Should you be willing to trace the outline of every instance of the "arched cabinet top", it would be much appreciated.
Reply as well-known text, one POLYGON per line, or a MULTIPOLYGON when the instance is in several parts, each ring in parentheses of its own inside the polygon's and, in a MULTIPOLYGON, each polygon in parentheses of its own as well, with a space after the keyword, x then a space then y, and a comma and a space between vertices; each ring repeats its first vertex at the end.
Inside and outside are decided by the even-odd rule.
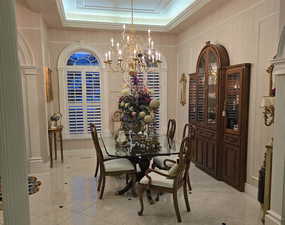
POLYGON ((199 55, 196 67, 196 71, 197 73, 199 69, 199 65, 202 59, 203 58, 207 60, 208 60, 208 56, 209 52, 213 52, 216 56, 218 65, 218 69, 228 67, 230 63, 229 58, 227 51, 224 46, 223 46, 219 44, 211 44, 209 40, 201 51, 199 55))

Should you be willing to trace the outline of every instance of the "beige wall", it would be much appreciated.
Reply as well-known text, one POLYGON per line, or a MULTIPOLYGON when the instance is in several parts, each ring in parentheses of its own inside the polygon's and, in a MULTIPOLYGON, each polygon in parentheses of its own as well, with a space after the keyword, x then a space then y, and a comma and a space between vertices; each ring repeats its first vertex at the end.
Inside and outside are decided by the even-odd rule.
MULTIPOLYGON (((208 40, 224 45, 228 51, 231 64, 248 63, 252 64, 250 92, 249 129, 248 145, 247 182, 254 185, 257 184, 258 171, 264 159, 264 147, 269 141, 272 136, 272 129, 264 127, 262 111, 260 107, 261 97, 268 94, 268 77, 265 70, 270 63, 269 61, 276 53, 279 28, 278 19, 279 21, 279 0, 234 0, 228 1, 204 15, 202 13, 200 19, 178 36, 178 51, 177 55, 178 61, 178 74, 195 72, 195 68, 199 52, 208 40)), ((187 107, 183 108, 177 104, 178 132, 187 120, 187 107)))
MULTIPOLYGON (((187 122, 188 107, 179 105, 179 80, 182 73, 194 73, 198 55, 207 40, 225 45, 229 53, 231 64, 246 63, 252 63, 250 105, 247 178, 249 184, 257 185, 258 170, 263 162, 264 146, 270 139, 272 130, 263 125, 262 109, 259 107, 262 96, 268 94, 268 78, 265 70, 269 64, 269 60, 275 55, 279 29, 278 20, 282 20, 282 15, 279 16, 279 8, 284 6, 280 0, 230 0, 218 5, 212 4, 210 10, 201 11, 194 19, 189 21, 178 34, 170 34, 158 33, 153 35, 158 48, 166 58, 167 68, 167 117, 178 119, 178 136, 180 137, 183 124, 187 122)), ((99 30, 59 30, 47 28, 40 15, 32 12, 17 4, 18 28, 32 48, 35 60, 35 64, 40 71, 40 78, 33 91, 40 96, 33 100, 32 108, 39 112, 39 123, 46 123, 46 117, 59 110, 57 66, 60 53, 68 46, 80 41, 92 45, 97 49, 98 55, 102 56, 108 47, 110 38, 118 36, 118 32, 99 30), (49 66, 53 72, 53 86, 55 99, 51 104, 45 105, 42 66, 49 66)), ((111 118, 111 113, 115 111, 117 106, 116 102, 119 96, 122 85, 120 74, 108 73, 107 78, 108 96, 104 96, 108 103, 109 111, 107 117, 111 118)), ((88 148, 92 147, 92 143, 88 141, 65 141, 65 149, 88 148)), ((37 142, 39 146, 46 145, 45 137, 43 141, 37 142)), ((41 136, 45 136, 43 127, 41 127, 41 136)), ((111 129, 109 123, 107 129, 111 129)))
MULTIPOLYGON (((95 49, 98 56, 104 61, 104 55, 110 45, 110 41, 111 37, 118 38, 119 34, 118 32, 99 30, 86 31, 72 30, 62 30, 48 29, 48 45, 50 53, 50 58, 51 68, 53 71, 53 80, 54 94, 56 98, 53 105, 49 106, 55 111, 58 111, 59 104, 58 103, 58 81, 57 77, 58 75, 57 68, 59 57, 62 51, 67 47, 74 44, 76 41, 91 46, 95 49)), ((164 64, 167 65, 167 75, 166 73, 167 84, 166 91, 168 96, 167 101, 167 118, 175 117, 176 111, 175 107, 176 95, 176 48, 175 35, 169 34, 160 34, 153 34, 153 35, 157 48, 165 58, 164 64)), ((110 122, 112 113, 117 110, 117 103, 123 84, 122 75, 118 73, 109 72, 105 73, 103 79, 105 83, 106 91, 103 97, 108 103, 107 109, 110 109, 102 113, 107 114, 107 121, 105 130, 110 130, 111 126, 110 122)), ((69 149, 80 148, 89 148, 93 145, 90 140, 86 140, 82 141, 65 141, 65 148, 69 149)), ((143 34, 139 34, 139 38, 148 38, 143 34)), ((166 125, 166 118, 165 123, 166 125)))
POLYGON ((280 0, 280 17, 279 21, 280 29, 280 34, 282 30, 285 25, 285 2, 284 0, 280 0))
POLYGON ((20 62, 22 70, 23 90, 25 113, 25 117, 27 140, 28 156, 32 162, 40 163, 48 160, 48 150, 47 127, 47 107, 45 95, 45 87, 43 70, 43 66, 47 65, 48 59, 46 35, 47 28, 40 14, 32 12, 22 5, 17 3, 16 8, 17 30, 25 46, 24 50, 20 53, 30 59, 27 62, 20 57, 20 62), (28 70, 24 68, 28 66, 28 70))

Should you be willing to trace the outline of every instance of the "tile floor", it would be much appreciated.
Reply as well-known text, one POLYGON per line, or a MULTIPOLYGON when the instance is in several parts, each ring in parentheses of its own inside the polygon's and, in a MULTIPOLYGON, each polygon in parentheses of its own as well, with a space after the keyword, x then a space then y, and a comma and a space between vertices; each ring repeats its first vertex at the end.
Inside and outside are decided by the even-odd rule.
MULTIPOLYGON (((103 200, 97 200, 96 181, 93 177, 95 162, 95 156, 93 151, 85 150, 73 150, 71 151, 65 151, 65 161, 62 165, 59 161, 54 168, 45 173, 36 174, 43 183, 40 190, 37 194, 30 196, 30 202, 31 224, 34 225, 170 225, 177 224, 172 202, 171 195, 166 194, 161 197, 160 201, 150 206, 146 200, 144 216, 140 217, 137 214, 139 206, 137 198, 133 198, 129 193, 124 196, 118 196, 114 195, 115 191, 124 185, 124 178, 107 178, 107 181, 103 200)), ((192 211, 187 214, 182 193, 180 191, 180 208, 183 224, 196 225, 220 225, 224 222, 228 225, 260 225, 260 208, 256 200, 246 194, 237 191, 227 185, 212 178, 193 166, 191 167, 191 177, 193 189, 193 194, 189 196, 192 211)))

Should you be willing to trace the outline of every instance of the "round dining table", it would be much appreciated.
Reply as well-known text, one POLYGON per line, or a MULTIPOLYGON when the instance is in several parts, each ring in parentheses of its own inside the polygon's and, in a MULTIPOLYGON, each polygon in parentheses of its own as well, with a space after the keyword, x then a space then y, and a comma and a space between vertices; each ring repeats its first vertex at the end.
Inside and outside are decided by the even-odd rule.
MULTIPOLYGON (((131 161, 135 167, 137 171, 136 182, 138 182, 144 177, 146 172, 150 167, 151 160, 155 157, 163 156, 167 158, 167 156, 176 155, 178 158, 179 149, 176 145, 175 140, 169 141, 165 135, 161 135, 157 134, 149 136, 142 135, 132 134, 132 137, 128 136, 128 140, 124 145, 120 145, 116 142, 114 138, 106 137, 101 136, 101 141, 106 154, 111 158, 125 158, 131 161)), ((129 180, 124 188, 117 192, 117 194, 121 195, 131 189, 133 180, 129 180)))

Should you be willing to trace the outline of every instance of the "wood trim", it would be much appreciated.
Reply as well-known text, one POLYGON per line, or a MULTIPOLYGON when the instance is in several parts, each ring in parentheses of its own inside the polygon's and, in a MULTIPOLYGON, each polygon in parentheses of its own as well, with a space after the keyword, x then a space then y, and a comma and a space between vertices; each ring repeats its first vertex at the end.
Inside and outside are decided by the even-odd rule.
POLYGON ((189 110, 191 102, 197 105, 198 97, 202 103, 202 93, 204 94, 203 121, 197 121, 198 110, 196 105, 196 117, 189 114, 189 123, 197 126, 197 135, 193 143, 193 160, 197 166, 209 174, 218 179, 223 180, 243 192, 246 179, 246 157, 248 125, 249 94, 250 76, 250 64, 242 64, 229 66, 230 61, 226 49, 220 45, 215 45, 207 42, 205 46, 200 52, 196 66, 196 73, 190 74, 189 85, 191 84, 191 81, 196 80, 196 96, 189 89, 189 110), (240 86, 239 103, 238 126, 240 130, 226 129, 226 121, 223 116, 224 106, 224 102, 226 98, 226 91, 228 86, 227 76, 232 73, 237 73, 240 75, 239 80, 240 86), (217 96, 216 105, 217 120, 215 125, 208 123, 208 99, 209 53, 212 51, 217 57, 218 63, 216 92, 217 96), (199 66, 203 56, 205 60, 205 78, 204 87, 198 90, 199 72, 199 66), (235 170, 230 166, 234 164, 235 170), (194 96, 196 100, 191 100, 194 96))

